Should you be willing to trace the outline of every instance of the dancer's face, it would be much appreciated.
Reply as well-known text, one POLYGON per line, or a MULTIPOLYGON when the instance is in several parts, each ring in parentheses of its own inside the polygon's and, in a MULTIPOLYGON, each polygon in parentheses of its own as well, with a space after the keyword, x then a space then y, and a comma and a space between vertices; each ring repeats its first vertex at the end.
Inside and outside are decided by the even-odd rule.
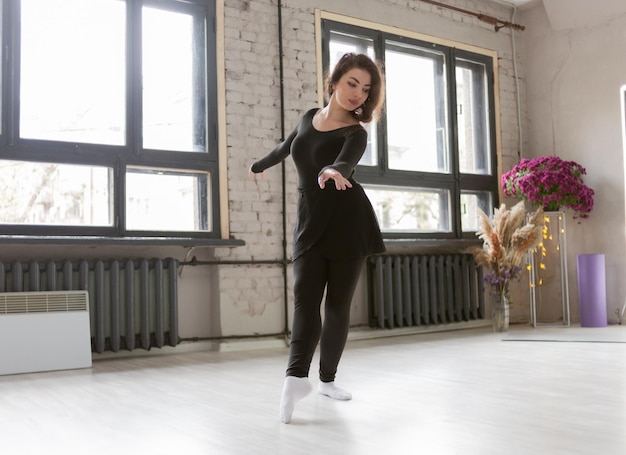
POLYGON ((358 68, 352 68, 343 75, 334 87, 333 95, 341 107, 348 111, 353 111, 362 105, 368 97, 371 84, 371 77, 368 71, 358 68))

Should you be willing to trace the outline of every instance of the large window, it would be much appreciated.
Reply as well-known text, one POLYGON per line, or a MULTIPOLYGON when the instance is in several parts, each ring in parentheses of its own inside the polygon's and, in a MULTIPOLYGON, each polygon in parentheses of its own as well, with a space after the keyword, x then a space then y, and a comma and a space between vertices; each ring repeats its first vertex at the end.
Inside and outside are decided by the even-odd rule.
POLYGON ((214 0, 3 0, 2 4, 2 92, 0 134, 0 234, 129 237, 219 237, 217 163, 214 5, 214 0))
POLYGON ((378 122, 368 125, 370 142, 357 172, 357 178, 364 186, 373 204, 386 238, 474 238, 478 219, 477 208, 489 213, 499 197, 496 166, 493 65, 492 57, 412 38, 328 20, 322 20, 324 68, 332 68, 345 52, 365 53, 382 64, 385 77, 386 103, 382 117, 378 122))

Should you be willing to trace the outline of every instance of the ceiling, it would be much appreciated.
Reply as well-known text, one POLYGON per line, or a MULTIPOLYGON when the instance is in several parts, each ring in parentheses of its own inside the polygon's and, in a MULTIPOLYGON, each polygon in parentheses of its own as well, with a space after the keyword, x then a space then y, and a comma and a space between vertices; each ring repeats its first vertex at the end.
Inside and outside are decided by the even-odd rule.
POLYGON ((491 0, 497 2, 507 4, 518 7, 524 7, 524 6, 536 3, 540 3, 541 0, 491 0))
POLYGON ((582 27, 592 27, 604 24, 612 19, 620 16, 626 14, 626 1, 622 0, 602 0, 602 8, 598 7, 598 2, 594 2, 587 0, 491 0, 503 4, 507 4, 523 9, 542 4, 553 29, 557 30, 572 29, 582 27))
POLYGON ((506 3, 508 3, 520 7, 518 6, 523 6, 526 4, 535 2, 535 0, 502 0, 506 3))

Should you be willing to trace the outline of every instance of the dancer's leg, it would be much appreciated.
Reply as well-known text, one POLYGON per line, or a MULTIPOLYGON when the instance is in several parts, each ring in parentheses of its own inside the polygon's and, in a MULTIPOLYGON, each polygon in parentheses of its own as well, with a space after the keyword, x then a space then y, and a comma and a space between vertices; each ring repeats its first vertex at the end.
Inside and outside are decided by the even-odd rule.
POLYGON ((296 403, 310 393, 312 389, 308 376, 311 362, 319 340, 321 330, 320 305, 326 283, 326 261, 316 253, 310 252, 295 260, 293 265, 294 281, 294 315, 288 364, 281 398, 280 411, 280 418, 283 423, 290 423, 296 403))
POLYGON ((294 310, 289 359, 287 371, 287 376, 307 377, 309 372, 311 362, 320 338, 321 329, 320 306, 326 284, 327 274, 327 267, 326 260, 316 253, 311 251, 296 259, 293 264, 294 282, 294 310))
POLYGON ((340 261, 331 261, 330 266, 325 307, 325 315, 320 344, 320 387, 320 392, 333 398, 345 400, 352 398, 350 393, 335 386, 334 381, 338 365, 344 349, 348 334, 350 318, 350 308, 354 291, 359 280, 364 262, 363 258, 340 261))

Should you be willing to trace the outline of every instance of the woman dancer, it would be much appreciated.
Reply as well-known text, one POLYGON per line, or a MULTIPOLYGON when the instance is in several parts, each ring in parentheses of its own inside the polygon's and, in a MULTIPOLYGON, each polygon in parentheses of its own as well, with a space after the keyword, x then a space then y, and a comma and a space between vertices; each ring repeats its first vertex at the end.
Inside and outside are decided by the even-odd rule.
POLYGON ((337 368, 346 343, 349 327, 351 301, 367 256, 385 251, 378 223, 371 205, 363 189, 353 178, 355 169, 367 146, 367 133, 361 124, 370 122, 378 115, 384 98, 383 79, 379 67, 367 55, 350 53, 342 57, 324 84, 328 103, 323 109, 315 108, 307 111, 291 134, 273 150, 250 167, 250 176, 254 179, 257 173, 261 179, 265 170, 281 162, 291 154, 297 170, 299 182, 299 196, 293 244, 294 312, 289 358, 280 406, 280 417, 283 423, 290 423, 296 402, 310 393, 313 388, 308 378, 310 365, 318 343, 320 347, 319 393, 338 400, 351 400, 351 393, 334 385, 337 368), (326 294, 324 323, 321 322, 320 308, 325 288, 326 294))

